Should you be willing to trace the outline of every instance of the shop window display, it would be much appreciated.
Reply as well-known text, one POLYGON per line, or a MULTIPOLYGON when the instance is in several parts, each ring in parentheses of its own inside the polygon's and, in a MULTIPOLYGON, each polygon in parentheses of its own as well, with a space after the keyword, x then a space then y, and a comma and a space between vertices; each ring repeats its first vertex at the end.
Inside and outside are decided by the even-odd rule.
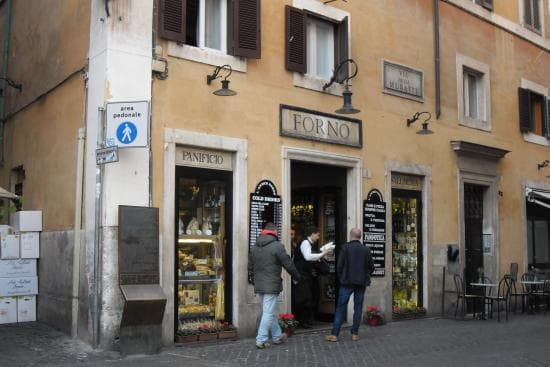
POLYGON ((399 308, 412 309, 421 306, 421 255, 419 221, 419 200, 416 198, 398 197, 394 197, 392 204, 392 222, 393 230, 392 253, 392 298, 393 306, 399 308))
POLYGON ((177 184, 177 198, 178 202, 177 217, 178 231, 176 251, 177 305, 177 330, 181 333, 216 320, 221 321, 226 320, 225 294, 226 278, 226 255, 227 251, 226 230, 226 196, 227 186, 224 181, 179 177, 177 184))

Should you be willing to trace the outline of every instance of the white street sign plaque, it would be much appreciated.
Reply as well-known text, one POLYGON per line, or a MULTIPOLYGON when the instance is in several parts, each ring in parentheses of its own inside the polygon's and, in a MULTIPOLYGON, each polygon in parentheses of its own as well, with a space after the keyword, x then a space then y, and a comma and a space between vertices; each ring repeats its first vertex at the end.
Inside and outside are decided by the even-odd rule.
POLYGON ((116 146, 112 146, 106 148, 96 149, 96 164, 99 165, 116 162, 118 162, 118 147, 116 146))
POLYGON ((119 148, 132 147, 147 147, 149 139, 149 101, 137 101, 135 102, 115 102, 107 104, 106 113, 106 135, 105 142, 107 146, 118 146, 119 148))

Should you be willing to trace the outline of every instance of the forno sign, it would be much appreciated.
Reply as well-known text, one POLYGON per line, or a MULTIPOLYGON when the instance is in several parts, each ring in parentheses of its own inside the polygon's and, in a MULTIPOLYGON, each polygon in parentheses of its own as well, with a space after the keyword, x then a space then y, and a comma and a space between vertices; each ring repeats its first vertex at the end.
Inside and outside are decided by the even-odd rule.
POLYGON ((348 118, 344 118, 340 116, 318 112, 297 107, 282 105, 280 107, 280 135, 311 140, 356 147, 362 147, 362 127, 361 120, 348 118))

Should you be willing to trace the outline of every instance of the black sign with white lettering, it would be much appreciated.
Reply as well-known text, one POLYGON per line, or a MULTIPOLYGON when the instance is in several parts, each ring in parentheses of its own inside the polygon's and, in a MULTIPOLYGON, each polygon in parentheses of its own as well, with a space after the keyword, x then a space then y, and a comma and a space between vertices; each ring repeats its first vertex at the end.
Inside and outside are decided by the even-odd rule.
POLYGON ((374 262, 375 270, 372 276, 376 276, 383 277, 385 274, 385 253, 386 231, 386 203, 382 201, 382 195, 379 190, 374 189, 369 192, 366 200, 364 201, 363 214, 363 243, 370 247, 374 262))
MULTIPOLYGON (((278 234, 280 237, 282 229, 282 202, 281 198, 278 194, 275 186, 270 180, 261 180, 256 187, 255 192, 250 194, 250 214, 249 221, 250 225, 249 230, 249 249, 256 244, 256 241, 266 223, 271 222, 276 225, 278 234)), ((252 274, 249 272, 248 277, 250 283, 253 282, 252 274)))

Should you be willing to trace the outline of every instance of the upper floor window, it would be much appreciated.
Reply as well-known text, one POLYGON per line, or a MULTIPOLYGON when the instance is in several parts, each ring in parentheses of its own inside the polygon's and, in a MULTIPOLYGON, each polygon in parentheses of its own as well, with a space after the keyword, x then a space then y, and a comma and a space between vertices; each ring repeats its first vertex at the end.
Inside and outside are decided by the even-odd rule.
POLYGON ((523 22, 525 27, 540 34, 541 33, 540 0, 523 0, 523 22))
POLYGON ((186 15, 186 44, 203 48, 208 48, 226 52, 226 41, 227 37, 226 30, 226 25, 227 5, 226 0, 187 0, 186 15))
POLYGON ((520 124, 520 130, 524 133, 529 133, 545 137, 550 138, 550 130, 549 101, 546 96, 529 89, 519 88, 519 102, 520 124))
POLYGON ((308 17, 307 24, 307 70, 308 74, 325 79, 330 79, 334 66, 334 51, 335 47, 334 40, 335 29, 334 24, 314 17, 308 17))
MULTIPOLYGON (((286 10, 286 66, 288 70, 308 75, 312 77, 327 80, 331 78, 335 65, 348 58, 348 16, 339 21, 310 11, 293 7, 287 5, 286 10)), ((339 78, 342 81, 347 74, 347 70, 343 70, 339 78)))
POLYGON ((482 130, 488 131, 492 130, 491 119, 490 77, 490 69, 488 65, 464 55, 457 54, 456 58, 457 76, 457 104, 459 123, 462 125, 482 130))
POLYGON ((183 44, 204 49, 214 50, 236 56, 255 58, 260 58, 260 0, 160 0, 159 29, 160 37, 183 44))
POLYGON ((483 74, 479 72, 466 68, 463 70, 464 96, 463 94, 464 102, 464 115, 477 120, 484 120, 483 91, 483 74))

